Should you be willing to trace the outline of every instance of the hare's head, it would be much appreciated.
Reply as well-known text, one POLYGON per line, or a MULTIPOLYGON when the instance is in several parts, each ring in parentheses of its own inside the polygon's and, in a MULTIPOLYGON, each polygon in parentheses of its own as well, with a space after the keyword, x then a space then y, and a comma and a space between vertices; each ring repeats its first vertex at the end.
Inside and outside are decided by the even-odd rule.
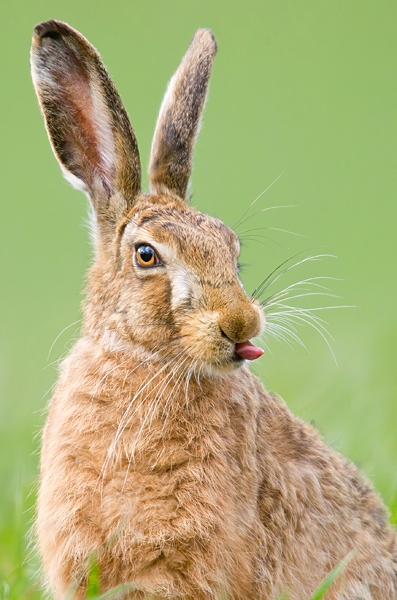
POLYGON ((141 169, 136 138, 118 94, 97 52, 83 36, 64 23, 50 21, 36 26, 32 47, 32 67, 33 79, 53 149, 67 179, 89 196, 93 211, 93 223, 96 258, 91 274, 86 320, 88 329, 114 350, 130 347, 159 360, 181 357, 196 369, 210 373, 227 371, 263 353, 248 341, 262 331, 264 318, 260 305, 245 295, 238 276, 239 241, 234 232, 217 219, 204 215, 189 207, 187 193, 192 163, 192 152, 206 95, 216 44, 210 31, 199 29, 170 83, 161 108, 154 136, 149 167, 150 194, 141 193, 141 169))

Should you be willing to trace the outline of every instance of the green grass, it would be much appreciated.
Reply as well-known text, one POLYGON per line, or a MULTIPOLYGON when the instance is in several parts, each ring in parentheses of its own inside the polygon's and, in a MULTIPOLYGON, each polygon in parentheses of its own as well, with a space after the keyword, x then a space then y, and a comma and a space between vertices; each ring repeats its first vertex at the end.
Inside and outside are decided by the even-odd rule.
MULTIPOLYGON (((20 565, 20 568, 7 580, 0 581, 0 600, 29 599, 35 600, 43 597, 35 585, 32 585, 31 578, 31 573, 20 565)), ((131 584, 118 586, 104 593, 100 593, 100 570, 97 562, 93 557, 89 570, 86 596, 86 599, 99 600, 123 598, 125 594, 135 588, 131 584)), ((351 552, 328 574, 308 600, 322 600, 332 585, 342 574, 347 565, 354 556, 354 552, 351 552)), ((65 600, 73 600, 73 588, 66 595, 65 600)), ((289 594, 284 594, 276 599, 278 600, 289 600, 289 594)), ((144 600, 151 600, 151 596, 147 595, 144 600)), ((222 595, 222 600, 226 600, 222 595)))
MULTIPOLYGON (((15 568, 5 576, 0 577, 0 600, 43 600, 48 597, 40 590, 37 580, 37 564, 31 552, 29 560, 25 545, 22 540, 12 559, 16 561, 15 568)), ((100 570, 98 562, 92 556, 89 568, 86 598, 91 600, 122 599, 126 593, 136 588, 131 584, 120 585, 102 594, 100 588, 100 570)), ((322 600, 333 583, 337 581, 356 552, 352 551, 326 576, 308 600, 322 600)), ((75 590, 70 589, 64 600, 73 600, 75 590)), ((277 600, 289 600, 289 594, 285 593, 277 598, 277 600)), ((16 530, 14 535, 21 540, 22 530, 16 530)), ((144 600, 151 600, 152 596, 147 595, 144 600)), ((397 515, 395 513, 392 518, 396 519, 397 515)), ((0 540, 5 548, 4 540, 0 540)), ((22 514, 19 522, 23 521, 22 514)))
MULTIPOLYGON (((132 584, 121 585, 111 589, 104 593, 100 594, 100 568, 98 563, 94 556, 91 559, 88 574, 87 589, 85 597, 87 599, 96 600, 115 599, 119 598, 120 600, 129 592, 136 589, 132 584)), ((353 550, 328 574, 308 600, 320 600, 325 597, 327 592, 343 573, 346 567, 355 555, 353 550)), ((66 595, 65 600, 73 600, 74 590, 73 588, 66 595)), ((288 593, 277 597, 277 600, 289 600, 288 593)), ((220 594, 216 600, 228 600, 228 595, 220 594)), ((152 600, 152 595, 146 594, 144 600, 152 600)))
POLYGON ((343 572, 348 564, 352 559, 355 553, 352 551, 326 576, 317 589, 313 594, 309 600, 321 600, 325 596, 327 592, 343 573, 343 572))
MULTIPOLYGON (((356 552, 352 551, 326 576, 308 600, 322 600, 330 589, 333 584, 341 577, 345 569, 354 556, 356 552)), ((287 593, 285 593, 280 596, 278 596, 276 600, 289 600, 291 596, 287 593)))
MULTIPOLYGON (((89 573, 86 597, 96 600, 104 600, 108 598, 122 598, 124 594, 134 589, 133 586, 126 585, 122 585, 112 589, 103 594, 99 594, 99 583, 100 577, 99 565, 93 560, 89 573)), ((322 600, 331 587, 342 575, 345 569, 356 553, 352 551, 326 576, 308 600, 322 600)), ((282 596, 278 596, 276 600, 289 600, 289 594, 283 594, 282 596)), ((228 600, 228 596, 222 595, 217 596, 217 600, 228 600)), ((144 600, 151 600, 153 596, 146 595, 144 600)))

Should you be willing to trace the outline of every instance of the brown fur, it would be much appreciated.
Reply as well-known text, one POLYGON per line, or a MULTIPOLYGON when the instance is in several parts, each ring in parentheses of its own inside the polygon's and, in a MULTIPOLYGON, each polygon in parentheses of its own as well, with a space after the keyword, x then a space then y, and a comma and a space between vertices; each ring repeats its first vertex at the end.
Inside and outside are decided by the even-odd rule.
POLYGON ((204 104, 213 60, 217 49, 216 44, 211 32, 203 29, 197 32, 177 71, 171 80, 161 108, 156 127, 156 131, 153 141, 151 158, 149 167, 150 177, 150 192, 157 194, 172 193, 181 198, 186 198, 190 174, 192 166, 192 149, 199 126, 200 117, 204 104))
POLYGON ((139 599, 151 594, 155 599, 204 600, 226 597, 235 600, 271 600, 286 591, 292 600, 306 600, 325 575, 353 549, 357 553, 326 596, 327 600, 392 600, 397 598, 397 541, 380 499, 352 465, 323 443, 315 430, 292 415, 282 401, 270 396, 235 353, 235 345, 259 334, 265 323, 260 304, 246 296, 238 280, 237 261, 239 245, 236 235, 221 222, 193 210, 185 201, 193 144, 204 102, 215 46, 211 33, 199 30, 174 77, 158 121, 150 164, 151 196, 139 192, 140 170, 136 141, 119 98, 94 48, 68 25, 53 21, 37 26, 32 47, 34 81, 53 148, 65 172, 73 174, 72 182, 89 193, 95 214, 97 255, 89 275, 83 335, 63 364, 43 435, 37 533, 46 581, 58 600, 71 590, 75 599, 84 597, 89 562, 95 556, 100 566, 102 591, 124 583, 134 584, 124 597, 139 599), (151 269, 137 266, 135 255, 138 244, 151 244, 161 262, 151 269))

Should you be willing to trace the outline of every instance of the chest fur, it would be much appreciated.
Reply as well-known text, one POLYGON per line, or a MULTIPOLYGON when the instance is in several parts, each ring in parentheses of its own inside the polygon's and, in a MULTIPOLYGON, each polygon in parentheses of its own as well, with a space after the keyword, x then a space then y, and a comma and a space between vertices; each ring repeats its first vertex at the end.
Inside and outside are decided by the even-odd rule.
POLYGON ((62 391, 54 398, 44 436, 41 495, 47 500, 41 511, 53 516, 52 522, 67 546, 77 555, 100 547, 104 562, 120 574, 120 561, 126 570, 124 580, 148 579, 151 583, 177 572, 187 574, 195 564, 201 573, 199 577, 204 583, 209 577, 214 583, 233 580, 233 571, 251 573, 252 542, 258 519, 255 494, 251 491, 258 487, 255 438, 256 430, 255 407, 240 394, 236 399, 226 385, 216 396, 198 385, 180 389, 174 382, 156 387, 148 387, 140 394, 136 381, 126 381, 122 389, 107 378, 106 385, 82 394, 82 381, 78 383, 79 394, 63 396, 62 391), (56 523, 55 504, 58 509, 61 496, 63 521, 56 523))

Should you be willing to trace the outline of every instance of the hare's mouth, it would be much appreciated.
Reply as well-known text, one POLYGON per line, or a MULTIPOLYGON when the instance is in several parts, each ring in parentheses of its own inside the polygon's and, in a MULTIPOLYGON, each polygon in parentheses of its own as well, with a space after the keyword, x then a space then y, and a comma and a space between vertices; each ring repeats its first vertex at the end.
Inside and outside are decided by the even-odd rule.
POLYGON ((224 374, 242 366, 245 361, 250 361, 255 360, 264 354, 264 350, 256 346, 249 340, 248 341, 233 344, 232 349, 231 347, 232 352, 227 359, 225 356, 224 360, 209 361, 206 365, 211 375, 218 374, 224 374))
MULTIPOLYGON (((184 351, 194 361, 198 371, 203 370, 210 373, 224 373, 242 366, 245 361, 255 360, 261 356, 264 351, 253 343, 247 335, 246 339, 244 333, 235 332, 230 328, 229 332, 220 327, 218 313, 206 311, 197 311, 197 314, 191 314, 182 322, 178 334, 177 349, 184 351)), ((254 335, 259 332, 253 331, 254 335)))

